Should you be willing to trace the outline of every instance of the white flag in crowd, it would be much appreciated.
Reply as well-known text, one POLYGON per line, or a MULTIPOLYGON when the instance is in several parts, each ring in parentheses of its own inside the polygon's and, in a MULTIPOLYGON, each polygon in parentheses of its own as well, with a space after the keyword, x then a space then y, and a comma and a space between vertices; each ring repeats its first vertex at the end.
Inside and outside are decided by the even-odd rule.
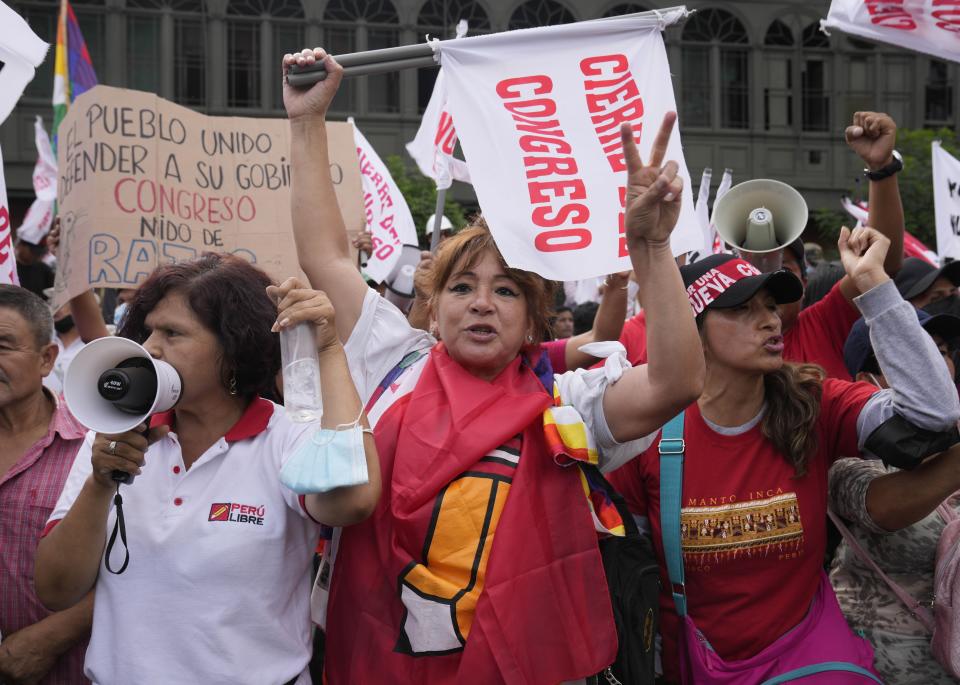
POLYGON ((18 230, 18 237, 35 244, 39 244, 49 231, 54 217, 54 207, 57 191, 57 166, 48 135, 43 125, 41 117, 37 116, 35 122, 35 140, 38 154, 38 158, 33 173, 33 186, 36 197, 18 230))
POLYGON ((960 30, 960 9, 955 2, 942 0, 900 0, 885 2, 874 0, 832 0, 827 19, 821 23, 826 28, 836 28, 849 34, 933 55, 947 60, 960 61, 960 42, 957 37, 960 30))
POLYGON ((16 263, 12 238, 12 232, 3 167, 2 152, 0 152, 0 283, 19 285, 16 263))
MULTIPOLYGON (((714 254, 726 252, 726 246, 716 230, 715 221, 712 212, 711 213, 709 228, 712 247, 712 251, 714 254)), ((725 168, 724 173, 718 186, 714 199, 714 204, 728 192, 732 185, 732 169, 725 168)))
POLYGON ((703 170, 697 197, 695 203, 695 213, 699 227, 703 233, 703 245, 700 249, 701 254, 708 254, 712 252, 712 246, 713 242, 710 221, 710 213, 709 204, 710 186, 712 178, 712 172, 711 168, 707 167, 703 170))
POLYGON ((404 243, 417 245, 416 229, 409 208, 386 167, 375 151, 357 127, 352 118, 347 119, 353 124, 354 137, 360 169, 366 225, 366 229, 372 236, 373 250, 364 269, 365 275, 379 283, 389 274, 400 255, 404 243))
POLYGON ((0 124, 4 121, 12 110, 27 84, 33 79, 36 68, 43 62, 49 46, 34 33, 24 19, 5 4, 0 1, 0 124))
POLYGON ((939 141, 934 141, 932 145, 932 154, 934 197, 936 224, 936 246, 941 262, 947 258, 960 259, 960 161, 942 148, 939 141))
POLYGON ((866 225, 869 212, 868 208, 865 203, 861 202, 855 203, 847 196, 841 197, 841 203, 844 210, 857 221, 856 227, 866 225))
MULTIPOLYGON (((438 73, 431 97, 414 140, 407 144, 406 148, 423 174, 435 180, 439 190, 451 187, 453 180, 470 183, 470 174, 465 162, 452 156, 457 142, 457 135, 453 120, 447 105, 447 91, 443 68, 438 73)), ((461 20, 457 25, 456 38, 462 38, 467 32, 467 20, 461 20)))
MULTIPOLYGON (((908 231, 905 230, 903 238, 903 251, 904 257, 918 257, 935 266, 939 266, 939 256, 908 231)), ((868 224, 869 210, 868 204, 862 201, 854 202, 847 196, 842 196, 841 203, 845 211, 857 220, 857 227, 868 224)))
MULTIPOLYGON (((661 13, 524 30, 441 42, 441 59, 448 90, 448 99, 480 205, 508 264, 557 280, 576 280, 630 269, 623 231, 626 174, 619 130, 621 123, 631 123, 638 137, 641 156, 647 159, 664 114, 677 108, 660 29, 686 15, 682 7, 661 13)), ((677 161, 685 181, 680 219, 671 242, 675 255, 697 250, 704 240, 694 215, 690 179, 683 157, 679 132, 675 129, 665 158, 677 161)))

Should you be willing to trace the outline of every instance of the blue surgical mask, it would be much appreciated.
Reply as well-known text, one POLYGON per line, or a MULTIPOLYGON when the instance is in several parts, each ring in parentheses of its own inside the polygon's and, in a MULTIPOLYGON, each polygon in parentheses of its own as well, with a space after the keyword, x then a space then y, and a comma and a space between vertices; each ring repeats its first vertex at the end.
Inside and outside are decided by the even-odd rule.
POLYGON ((363 438, 364 430, 356 422, 333 429, 320 428, 304 441, 283 466, 280 473, 280 481, 291 490, 299 494, 323 493, 335 488, 359 485, 369 482, 363 438))
POLYGON ((118 304, 114 311, 113 318, 113 323, 117 328, 122 324, 124 316, 125 316, 128 308, 127 303, 123 302, 118 304))

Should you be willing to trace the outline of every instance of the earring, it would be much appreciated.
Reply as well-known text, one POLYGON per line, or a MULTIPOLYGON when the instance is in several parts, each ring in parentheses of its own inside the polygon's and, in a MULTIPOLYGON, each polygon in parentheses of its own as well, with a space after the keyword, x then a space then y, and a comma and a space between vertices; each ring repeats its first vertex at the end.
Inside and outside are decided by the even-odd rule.
POLYGON ((528 344, 532 344, 533 342, 533 338, 532 334, 527 336, 527 340, 528 344))
POLYGON ((237 386, 237 382, 236 373, 230 378, 229 389, 229 394, 232 396, 236 396, 238 393, 237 386))

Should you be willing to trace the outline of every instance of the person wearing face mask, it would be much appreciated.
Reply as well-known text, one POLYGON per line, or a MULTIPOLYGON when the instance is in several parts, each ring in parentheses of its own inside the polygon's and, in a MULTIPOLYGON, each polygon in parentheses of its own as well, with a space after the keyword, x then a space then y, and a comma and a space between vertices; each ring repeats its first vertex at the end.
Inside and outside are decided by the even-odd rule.
POLYGON ((84 672, 95 684, 224 683, 258 685, 308 685, 311 650, 309 604, 313 554, 322 524, 348 526, 368 516, 377 502, 380 485, 377 455, 335 329, 335 312, 326 296, 290 278, 278 287, 259 268, 233 255, 208 253, 197 259, 158 267, 137 291, 119 334, 142 344, 152 357, 170 364, 182 379, 182 392, 173 410, 152 416, 150 424, 115 436, 87 432, 37 549, 34 578, 38 598, 52 610, 70 607, 95 587, 96 598, 84 672), (281 361, 277 330, 304 322, 315 326, 323 410, 321 425, 326 430, 349 425, 347 437, 365 458, 370 482, 299 495, 281 482, 281 471, 316 434, 316 421, 294 422, 282 408, 262 396, 272 392, 281 361), (106 537, 119 517, 114 497, 121 489, 110 475, 117 470, 136 476, 122 491, 125 532, 120 541, 129 541, 128 566, 119 543, 111 556, 106 537))
POLYGON ((383 683, 415 685, 582 682, 614 662, 617 639, 595 527, 618 528, 601 501, 585 497, 584 460, 608 471, 642 450, 662 423, 699 394, 703 375, 702 352, 669 242, 678 218, 683 183, 676 163, 663 159, 677 115, 668 113, 655 137, 649 162, 641 162, 631 129, 621 131, 626 167, 625 238, 647 311, 651 364, 633 368, 617 354, 602 369, 553 374, 539 347, 549 333, 550 285, 535 273, 509 267, 486 227, 469 226, 441 244, 425 282, 431 324, 440 339, 411 327, 400 312, 366 286, 352 263, 329 169, 324 116, 344 73, 336 61, 319 48, 284 57, 283 69, 322 61, 328 77, 304 91, 284 83, 284 102, 290 119, 293 226, 301 266, 313 286, 326 290, 338 312, 337 322, 354 378, 374 426, 385 486, 380 504, 369 521, 350 529, 337 529, 325 549, 315 591, 315 619, 326 628, 325 678, 331 683, 383 683))
POLYGON ((74 357, 85 345, 84 341, 81 339, 70 311, 69 303, 55 311, 53 320, 56 336, 55 341, 58 347, 59 351, 53 370, 44 380, 44 386, 59 395, 63 390, 63 382, 67 368, 74 357))
MULTIPOLYGON (((732 255, 714 255, 680 269, 701 334, 707 368, 705 391, 683 414, 684 461, 679 491, 673 496, 662 478, 657 444, 609 477, 635 514, 647 520, 661 565, 661 626, 666 681, 703 684, 762 682, 784 672, 778 669, 781 658, 809 659, 797 667, 823 661, 852 663, 869 672, 872 667, 871 649, 847 628, 822 568, 826 539, 827 470, 838 457, 865 453, 887 458, 899 445, 880 439, 893 424, 907 427, 915 433, 949 434, 960 415, 960 403, 935 344, 920 327, 912 307, 903 301, 883 267, 890 243, 875 230, 842 230, 838 245, 847 277, 862 294, 854 301, 883 344, 876 354, 893 390, 880 391, 867 384, 827 378, 820 367, 785 362, 780 306, 802 297, 801 281, 788 270, 765 274, 732 255), (668 572, 661 515, 669 507, 675 531, 689 531, 670 537, 685 573, 685 592, 668 572), (715 530, 730 522, 730 537, 693 535, 688 532, 708 518, 715 530), (703 664, 703 639, 712 647, 709 659, 724 664, 711 671, 703 664), (681 597, 686 599, 687 619, 680 620, 681 597), (924 377, 904 370, 933 369, 924 377), (728 679, 715 680, 717 669, 728 679)), ((863 677, 833 673, 816 682, 864 683, 863 677)), ((880 505, 911 498, 887 494, 880 505)))
MULTIPOLYGON (((931 630, 878 573, 874 565, 910 597, 923 604, 933 597, 934 564, 938 541, 946 523, 943 515, 934 509, 942 505, 959 512, 956 494, 960 489, 960 444, 926 460, 912 470, 901 470, 877 460, 841 458, 829 470, 829 505, 832 512, 848 522, 832 565, 830 579, 842 609, 852 628, 862 632, 875 648, 877 669, 887 682, 902 685, 945 685, 956 682, 935 660, 930 649, 931 630)), ((844 349, 848 369, 856 379, 885 390, 891 383, 878 363, 870 339, 879 340, 861 320, 854 327, 844 349)), ((932 316, 918 309, 919 321, 938 349, 951 381, 956 373, 951 352, 960 337, 960 318, 947 314, 932 316)), ((912 365, 901 372, 914 374, 924 382, 933 374, 944 373, 941 364, 912 365)))

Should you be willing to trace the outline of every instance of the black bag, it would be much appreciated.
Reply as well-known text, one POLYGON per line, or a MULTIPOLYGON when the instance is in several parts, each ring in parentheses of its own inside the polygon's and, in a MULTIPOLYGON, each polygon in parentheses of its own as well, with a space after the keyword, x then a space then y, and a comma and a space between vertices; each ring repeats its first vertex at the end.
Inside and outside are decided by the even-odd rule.
POLYGON ((600 685, 653 685, 655 681, 655 643, 659 630, 659 605, 660 585, 659 568, 650 538, 641 534, 621 495, 611 486, 595 467, 591 467, 590 479, 602 484, 623 519, 626 533, 626 537, 610 537, 600 540, 599 545, 609 590, 619 644, 616 660, 596 677, 600 685))

